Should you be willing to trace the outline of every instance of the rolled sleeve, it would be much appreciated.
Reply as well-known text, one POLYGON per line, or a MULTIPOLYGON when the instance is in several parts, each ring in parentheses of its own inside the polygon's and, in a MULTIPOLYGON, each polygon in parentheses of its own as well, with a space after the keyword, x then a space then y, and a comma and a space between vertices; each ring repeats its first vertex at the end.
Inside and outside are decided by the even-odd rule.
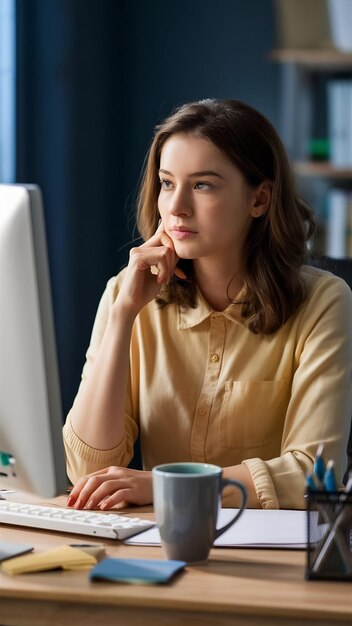
POLYGON ((246 465, 251 474, 252 479, 254 484, 257 497, 263 509, 276 509, 280 508, 279 501, 271 475, 265 462, 258 458, 254 458, 243 461, 243 464, 246 465))
POLYGON ((136 434, 137 428, 132 419, 131 421, 132 432, 125 432, 125 436, 119 444, 111 449, 103 450, 93 448, 80 439, 75 432, 71 423, 70 415, 68 415, 66 422, 63 428, 63 437, 67 463, 67 471, 69 479, 73 483, 77 482, 82 476, 107 467, 111 465, 126 467, 131 460, 133 453, 134 438, 132 433, 136 434))

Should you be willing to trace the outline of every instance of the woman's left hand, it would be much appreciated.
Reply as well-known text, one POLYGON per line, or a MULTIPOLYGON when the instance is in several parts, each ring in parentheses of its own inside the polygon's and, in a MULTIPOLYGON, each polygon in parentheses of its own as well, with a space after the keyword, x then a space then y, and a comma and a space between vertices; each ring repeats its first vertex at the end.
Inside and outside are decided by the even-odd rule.
POLYGON ((116 505, 121 503, 142 505, 151 504, 153 500, 152 493, 152 473, 149 471, 143 471, 113 466, 106 468, 82 477, 74 486, 67 501, 67 506, 77 509, 94 509, 99 508, 103 510, 109 509, 116 505))

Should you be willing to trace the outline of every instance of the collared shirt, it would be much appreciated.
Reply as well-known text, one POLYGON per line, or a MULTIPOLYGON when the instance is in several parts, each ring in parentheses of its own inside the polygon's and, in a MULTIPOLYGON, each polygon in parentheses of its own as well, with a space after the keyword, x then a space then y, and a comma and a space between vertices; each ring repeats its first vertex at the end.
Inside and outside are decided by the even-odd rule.
MULTIPOLYGON (((214 311, 198 292, 196 309, 172 304, 161 309, 154 300, 143 308, 134 322, 130 351, 130 374, 126 402, 125 437, 119 445, 109 450, 97 450, 88 446, 75 434, 68 415, 64 431, 69 476, 73 482, 84 474, 112 465, 127 466, 133 454, 133 443, 140 432, 144 469, 150 469, 157 464, 178 461, 210 462, 224 467, 245 463, 251 474, 262 508, 304 508, 304 486, 306 473, 312 470, 312 463, 319 443, 324 441, 324 457, 334 459, 338 480, 342 477, 346 463, 346 448, 352 412, 352 294, 345 282, 329 273, 312 267, 303 267, 302 271, 309 290, 307 300, 278 331, 270 335, 252 334, 240 313, 240 304, 231 304, 222 312, 214 311)), ((123 272, 109 281, 100 303, 82 376, 81 387, 85 383, 104 333, 110 309, 115 300, 123 278, 123 272)))

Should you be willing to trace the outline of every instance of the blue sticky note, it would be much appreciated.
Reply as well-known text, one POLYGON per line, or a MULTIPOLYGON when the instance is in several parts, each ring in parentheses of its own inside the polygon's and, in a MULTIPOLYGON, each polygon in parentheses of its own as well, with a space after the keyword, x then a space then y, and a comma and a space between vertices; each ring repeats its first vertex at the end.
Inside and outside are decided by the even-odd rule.
POLYGON ((135 559, 106 558, 99 562, 90 572, 90 580, 94 581, 103 580, 113 581, 117 582, 151 584, 168 582, 175 574, 186 566, 186 562, 173 560, 157 560, 135 559))

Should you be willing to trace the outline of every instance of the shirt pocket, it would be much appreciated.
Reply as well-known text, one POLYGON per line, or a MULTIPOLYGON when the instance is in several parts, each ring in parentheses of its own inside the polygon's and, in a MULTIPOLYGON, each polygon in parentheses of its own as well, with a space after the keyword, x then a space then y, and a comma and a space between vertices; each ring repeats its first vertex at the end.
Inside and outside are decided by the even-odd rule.
POLYGON ((226 381, 224 394, 220 414, 220 445, 229 448, 254 448, 264 446, 281 436, 283 429, 290 393, 290 384, 288 379, 265 381, 226 381))

